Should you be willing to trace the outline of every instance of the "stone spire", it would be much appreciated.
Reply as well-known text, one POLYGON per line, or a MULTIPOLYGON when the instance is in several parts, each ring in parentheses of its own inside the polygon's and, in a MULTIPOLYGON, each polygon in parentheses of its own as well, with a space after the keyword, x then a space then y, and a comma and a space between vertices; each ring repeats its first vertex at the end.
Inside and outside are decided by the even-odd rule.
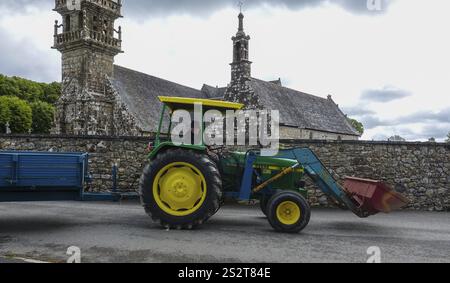
POLYGON ((240 32, 244 32, 244 15, 241 13, 243 12, 241 12, 238 17, 239 19, 239 26, 238 31, 240 32))
POLYGON ((225 92, 225 100, 235 102, 243 103, 247 109, 261 109, 258 97, 255 94, 249 83, 251 80, 251 65, 252 63, 249 59, 249 46, 250 36, 246 35, 244 28, 244 15, 241 8, 241 11, 238 16, 239 22, 237 34, 232 38, 233 44, 233 60, 231 64, 231 81, 225 92))
POLYGON ((250 36, 247 36, 244 30, 244 16, 242 12, 240 12, 238 17, 239 21, 238 31, 236 35, 232 38, 233 44, 233 62, 231 63, 232 69, 232 81, 237 80, 244 78, 251 78, 251 66, 252 62, 249 61, 249 46, 250 36))

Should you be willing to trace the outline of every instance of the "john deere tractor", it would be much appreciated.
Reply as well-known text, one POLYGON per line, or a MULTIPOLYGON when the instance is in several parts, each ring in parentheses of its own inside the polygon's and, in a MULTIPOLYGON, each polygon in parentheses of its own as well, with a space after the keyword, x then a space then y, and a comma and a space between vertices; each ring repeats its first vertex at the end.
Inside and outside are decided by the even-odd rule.
MULTIPOLYGON (((201 225, 217 213, 226 198, 241 201, 259 200, 262 212, 266 215, 272 227, 277 231, 295 233, 304 229, 310 221, 311 210, 307 200, 307 193, 303 179, 306 174, 313 180, 322 191, 335 201, 338 206, 347 208, 360 217, 366 217, 382 211, 386 212, 404 205, 405 199, 380 182, 353 178, 346 178, 347 188, 342 188, 313 152, 306 148, 282 150, 275 156, 262 156, 260 150, 230 151, 222 147, 211 147, 204 144, 176 144, 169 140, 163 141, 161 132, 164 125, 169 125, 168 133, 172 129, 171 116, 176 110, 194 111, 195 105, 201 104, 203 111, 216 110, 223 112, 230 110, 239 110, 243 108, 242 104, 211 100, 165 97, 160 97, 160 101, 164 104, 155 143, 152 145, 149 164, 145 168, 140 181, 140 193, 143 206, 154 221, 169 229, 192 229, 201 225), (374 188, 371 196, 367 194, 367 189, 370 185, 374 188)), ((202 122, 201 130, 205 127, 202 122)))

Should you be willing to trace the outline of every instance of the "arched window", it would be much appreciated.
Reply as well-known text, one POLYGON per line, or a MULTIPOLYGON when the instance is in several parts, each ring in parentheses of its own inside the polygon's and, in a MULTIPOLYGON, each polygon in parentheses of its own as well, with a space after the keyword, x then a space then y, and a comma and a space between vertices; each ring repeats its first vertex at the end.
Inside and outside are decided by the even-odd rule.
POLYGON ((240 56, 241 50, 241 44, 242 43, 238 42, 235 45, 234 56, 234 60, 235 62, 239 62, 241 60, 240 56))
POLYGON ((83 14, 84 13, 80 12, 78 17, 78 21, 79 23, 78 28, 81 29, 83 28, 83 14))
POLYGON ((93 25, 92 23, 93 29, 94 31, 98 31, 98 20, 97 16, 93 16, 93 25))
POLYGON ((71 30, 71 17, 70 15, 66 15, 65 20, 65 32, 67 32, 71 30))

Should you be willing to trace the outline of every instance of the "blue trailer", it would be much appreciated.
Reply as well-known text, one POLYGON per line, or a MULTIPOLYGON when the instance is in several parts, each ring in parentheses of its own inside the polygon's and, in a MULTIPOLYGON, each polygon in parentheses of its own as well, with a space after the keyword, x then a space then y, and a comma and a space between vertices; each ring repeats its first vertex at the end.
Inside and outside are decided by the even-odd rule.
POLYGON ((0 202, 27 201, 50 201, 73 200, 82 200, 84 186, 89 179, 88 166, 88 154, 84 153, 62 153, 40 152, 15 152, 0 152, 0 202))

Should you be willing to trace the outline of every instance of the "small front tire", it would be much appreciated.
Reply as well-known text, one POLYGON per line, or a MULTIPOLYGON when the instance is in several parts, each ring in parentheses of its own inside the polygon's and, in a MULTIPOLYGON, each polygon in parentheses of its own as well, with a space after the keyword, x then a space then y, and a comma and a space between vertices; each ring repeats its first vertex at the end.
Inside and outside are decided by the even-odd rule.
POLYGON ((279 232, 290 233, 298 233, 304 229, 309 223, 311 214, 311 210, 309 205, 305 198, 296 192, 288 192, 280 192, 274 195, 269 201, 267 207, 267 214, 269 222, 274 229, 279 232))

